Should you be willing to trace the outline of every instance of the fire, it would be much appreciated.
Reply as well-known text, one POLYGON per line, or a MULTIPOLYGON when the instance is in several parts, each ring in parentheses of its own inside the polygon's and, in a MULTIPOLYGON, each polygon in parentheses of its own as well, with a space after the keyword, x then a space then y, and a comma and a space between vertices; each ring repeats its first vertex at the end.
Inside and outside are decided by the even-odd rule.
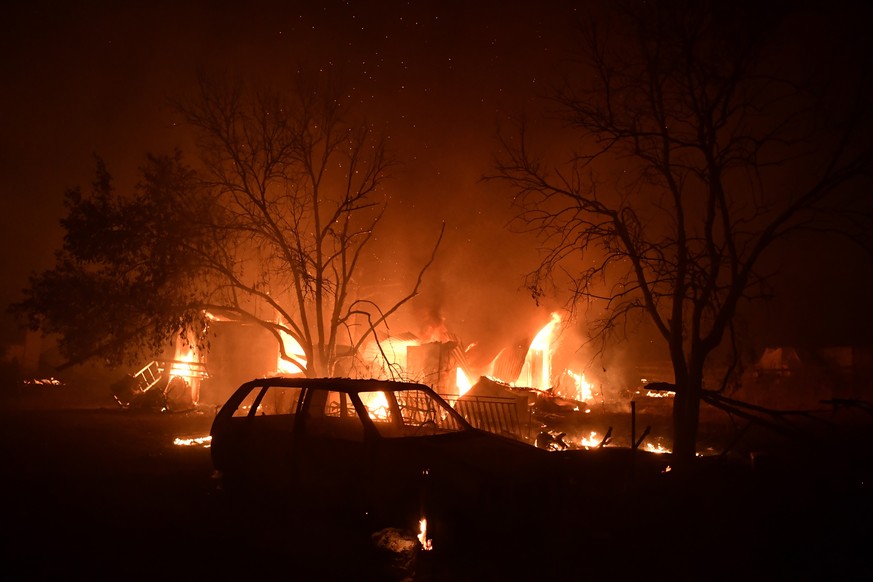
POLYGON ((666 448, 660 443, 654 444, 650 443, 646 443, 646 449, 647 451, 659 454, 669 453, 673 452, 670 449, 666 448))
POLYGON ((551 349, 552 337, 555 328, 561 321, 559 313, 553 312, 549 323, 537 333, 530 345, 525 363, 528 369, 530 387, 546 390, 551 386, 551 349))
POLYGON ((647 397, 658 398, 669 398, 675 396, 675 392, 671 391, 658 391, 648 390, 646 394, 647 397))
POLYGON ((462 396, 468 392, 472 386, 471 382, 461 367, 457 367, 456 374, 456 386, 459 392, 458 397, 462 396))
POLYGON ((175 438, 173 444, 177 446, 192 446, 197 445, 202 446, 205 448, 211 446, 211 436, 207 435, 207 436, 188 438, 183 438, 179 437, 175 438))
POLYGON ((580 446, 586 449, 598 447, 601 441, 596 431, 591 431, 588 437, 582 437, 579 442, 580 446))
POLYGON ((164 370, 168 374, 170 382, 175 378, 181 378, 184 382, 187 393, 184 399, 188 400, 196 406, 199 402, 201 381, 208 377, 205 365, 201 359, 201 355, 195 347, 182 340, 182 338, 177 338, 174 360, 170 362, 166 362, 164 370))
POLYGON ((374 420, 387 420, 389 417, 389 404, 384 392, 362 392, 359 395, 368 412, 369 417, 374 420))
POLYGON ((171 364, 169 368, 170 377, 177 376, 184 378, 188 380, 196 376, 195 369, 195 364, 199 364, 198 359, 193 347, 187 346, 182 346, 180 342, 176 349, 175 359, 171 364))
POLYGON ((277 357, 277 371, 281 374, 287 374, 289 375, 301 373, 306 365, 305 353, 302 347, 297 340, 280 328, 279 333, 282 340, 285 352, 291 360, 282 359, 281 351, 277 357))
POLYGON ((432 550, 433 546, 432 544, 432 540, 427 538, 427 520, 423 516, 420 520, 419 527, 420 532, 417 536, 418 540, 421 545, 422 549, 426 551, 432 550))
POLYGON ((577 374, 567 369, 567 375, 574 380, 575 393, 573 397, 576 400, 582 402, 589 402, 593 399, 592 384, 587 381, 584 374, 577 374))

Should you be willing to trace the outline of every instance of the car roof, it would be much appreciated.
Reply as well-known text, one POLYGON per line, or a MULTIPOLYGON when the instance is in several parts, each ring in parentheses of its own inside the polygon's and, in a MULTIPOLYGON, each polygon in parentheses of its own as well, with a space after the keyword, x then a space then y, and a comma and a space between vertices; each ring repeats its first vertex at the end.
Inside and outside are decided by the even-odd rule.
POLYGON ((420 383, 392 380, 370 379, 357 379, 337 377, 329 378, 305 378, 277 376, 256 379, 245 383, 239 389, 269 385, 270 386, 329 389, 334 391, 350 393, 378 390, 424 390, 428 392, 434 392, 429 386, 420 383))

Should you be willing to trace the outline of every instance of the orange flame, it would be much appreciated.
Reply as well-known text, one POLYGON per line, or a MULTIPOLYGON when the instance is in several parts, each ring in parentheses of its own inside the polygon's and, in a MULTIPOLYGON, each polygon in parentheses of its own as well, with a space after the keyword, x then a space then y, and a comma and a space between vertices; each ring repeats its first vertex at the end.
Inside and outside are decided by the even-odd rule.
POLYGON ((461 367, 457 367, 456 374, 456 386, 459 392, 459 397, 462 396, 468 392, 473 385, 461 367))
POLYGON ((359 395, 363 404, 367 410, 369 417, 374 420, 387 420, 389 417, 389 404, 384 392, 361 392, 359 395))
POLYGON ((200 446, 207 448, 211 446, 211 436, 207 435, 206 436, 196 437, 178 437, 174 439, 173 444, 176 446, 200 446))
POLYGON ((601 440, 598 436, 597 432, 592 431, 588 437, 581 437, 579 444, 583 447, 587 449, 597 447, 599 446, 601 440))
POLYGON ((584 374, 577 374, 569 370, 566 373, 573 379, 575 387, 575 394, 571 397, 581 402, 589 402, 593 399, 592 384, 587 381, 584 374))
POLYGON ((669 453, 672 452, 671 449, 665 448, 661 443, 654 444, 650 443, 646 443, 646 449, 647 451, 659 454, 669 453))
POLYGON ((191 379, 196 376, 194 366, 191 364, 199 363, 194 348, 190 346, 184 346, 181 342, 177 342, 175 357, 169 368, 169 373, 170 377, 178 376, 187 379, 191 379))
POLYGON ((560 316, 557 312, 552 313, 550 322, 539 331, 530 345, 530 350, 538 350, 540 351, 548 349, 550 345, 551 336, 555 327, 561 320, 560 316))
POLYGON ((421 545, 422 549, 426 551, 432 550, 433 546, 432 544, 432 540, 427 538, 427 520, 423 516, 420 520, 419 526, 420 532, 417 536, 418 540, 421 545))
POLYGON ((298 374, 303 372, 303 368, 306 364, 305 352, 299 342, 289 334, 283 330, 279 330, 279 334, 283 343, 285 354, 300 364, 282 358, 281 351, 277 357, 277 371, 281 374, 298 374))
POLYGON ((547 390, 551 384, 551 345, 552 337, 555 327, 560 323, 561 319, 558 313, 552 312, 550 322, 539 331, 531 343, 526 360, 526 365, 531 369, 538 358, 539 370, 538 378, 534 378, 534 373, 532 369, 530 372, 530 383, 531 387, 547 390))

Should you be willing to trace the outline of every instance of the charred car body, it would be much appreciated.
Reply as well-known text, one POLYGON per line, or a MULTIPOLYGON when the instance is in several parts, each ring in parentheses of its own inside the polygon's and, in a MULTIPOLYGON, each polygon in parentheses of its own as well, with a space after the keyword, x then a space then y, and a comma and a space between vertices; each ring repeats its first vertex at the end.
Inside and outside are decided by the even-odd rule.
POLYGON ((444 528, 453 530, 452 538, 460 541, 462 531, 474 536, 482 527, 497 528, 509 523, 517 527, 536 527, 534 519, 570 518, 565 505, 548 510, 549 500, 584 495, 586 491, 615 492, 633 469, 636 482, 657 478, 669 461, 667 456, 627 450, 575 451, 552 451, 474 428, 428 385, 380 380, 280 378, 256 379, 241 385, 218 412, 211 429, 213 463, 228 491, 287 500, 290 504, 365 515, 384 524, 400 525, 414 523, 426 516, 435 537, 444 528))

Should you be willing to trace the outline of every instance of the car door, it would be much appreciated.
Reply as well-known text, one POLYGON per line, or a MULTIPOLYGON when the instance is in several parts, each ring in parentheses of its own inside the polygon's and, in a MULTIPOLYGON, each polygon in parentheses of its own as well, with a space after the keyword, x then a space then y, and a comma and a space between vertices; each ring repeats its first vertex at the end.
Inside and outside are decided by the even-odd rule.
POLYGON ((327 388, 309 388, 301 410, 295 443, 296 475, 299 484, 311 493, 318 493, 338 501, 342 497, 354 496, 359 493, 358 487, 367 464, 365 429, 348 393, 327 388))
POLYGON ((302 388, 268 384, 254 388, 241 402, 224 425, 222 440, 228 444, 226 473, 250 487, 278 490, 289 487, 293 479, 292 462, 293 438, 302 388))

